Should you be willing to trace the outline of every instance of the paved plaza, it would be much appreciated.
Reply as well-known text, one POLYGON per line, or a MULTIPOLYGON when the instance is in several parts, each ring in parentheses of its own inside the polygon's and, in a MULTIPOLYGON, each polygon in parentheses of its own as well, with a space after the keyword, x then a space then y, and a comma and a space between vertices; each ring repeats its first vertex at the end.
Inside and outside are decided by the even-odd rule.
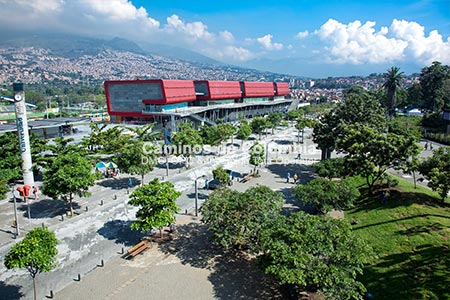
MULTIPOLYGON (((155 246, 133 260, 123 260, 121 253, 139 242, 145 236, 140 232, 129 229, 137 208, 127 205, 129 195, 141 181, 138 177, 132 177, 135 186, 128 190, 129 175, 123 174, 118 178, 100 180, 91 190, 92 196, 75 200, 75 217, 65 215, 67 206, 62 202, 41 195, 38 201, 30 201, 31 221, 27 217, 27 203, 18 202, 19 223, 22 237, 32 228, 43 224, 53 230, 61 242, 58 246, 58 266, 50 272, 38 275, 38 299, 47 299, 52 291, 55 299, 266 299, 279 298, 277 290, 270 290, 271 284, 265 284, 266 279, 249 265, 242 264, 242 257, 239 265, 231 258, 217 257, 206 232, 199 219, 194 216, 195 193, 194 188, 195 179, 203 175, 212 180, 212 170, 221 165, 227 169, 232 169, 239 178, 253 169, 249 162, 248 150, 254 141, 235 141, 222 149, 222 153, 218 155, 211 154, 194 157, 187 170, 181 159, 174 157, 170 159, 170 169, 167 177, 164 159, 145 179, 145 183, 155 177, 173 182, 176 190, 183 192, 177 202, 181 211, 177 218, 178 239, 166 244, 155 246), (250 281, 247 274, 251 274, 256 281, 250 281)), ((286 181, 286 174, 298 174, 301 184, 311 179, 310 164, 320 159, 320 153, 311 142, 311 130, 306 131, 304 144, 297 144, 297 130, 290 128, 278 131, 273 135, 263 136, 260 142, 268 149, 267 163, 259 168, 260 177, 252 179, 245 183, 233 181, 232 188, 241 191, 258 184, 265 185, 283 193, 286 200, 285 209, 297 209, 300 204, 295 201, 290 192, 294 184, 286 181), (296 159, 300 151, 302 159, 296 159)), ((29 299, 32 295, 32 279, 24 270, 7 270, 2 263, 0 270, 0 299, 29 299)), ((1 201, 0 206, 0 254, 2 258, 18 239, 14 239, 14 229, 11 225, 14 218, 12 201, 1 201)), ((200 206, 210 192, 203 189, 205 178, 200 178, 198 193, 200 206)))

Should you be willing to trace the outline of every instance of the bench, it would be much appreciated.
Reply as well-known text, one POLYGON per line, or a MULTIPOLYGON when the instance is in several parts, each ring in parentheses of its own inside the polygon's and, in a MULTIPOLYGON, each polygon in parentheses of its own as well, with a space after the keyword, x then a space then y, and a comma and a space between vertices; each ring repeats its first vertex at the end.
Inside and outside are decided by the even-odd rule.
POLYGON ((243 177, 243 179, 239 182, 244 183, 250 180, 253 176, 254 175, 249 174, 243 177))
POLYGON ((142 241, 131 248, 127 250, 126 257, 127 259, 133 258, 137 255, 141 253, 150 247, 151 245, 148 240, 144 240, 142 241))

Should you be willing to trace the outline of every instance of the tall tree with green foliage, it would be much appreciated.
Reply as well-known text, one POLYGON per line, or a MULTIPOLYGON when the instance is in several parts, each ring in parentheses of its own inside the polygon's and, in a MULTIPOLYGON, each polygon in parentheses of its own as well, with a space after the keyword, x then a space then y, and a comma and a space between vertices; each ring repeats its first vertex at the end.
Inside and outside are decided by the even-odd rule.
POLYGON ((384 111, 379 101, 372 95, 364 91, 359 92, 349 92, 345 97, 344 101, 340 103, 332 110, 324 115, 314 127, 313 141, 318 144, 318 148, 322 150, 322 159, 330 158, 331 152, 336 149, 336 143, 339 137, 344 136, 343 129, 350 124, 357 124, 366 125, 373 128, 377 131, 383 131, 387 126, 384 111))
POLYGON ((9 269, 26 269, 33 279, 34 295, 34 299, 36 300, 37 298, 36 278, 39 273, 48 272, 56 266, 56 257, 58 252, 56 247, 58 242, 54 232, 48 230, 48 228, 42 228, 38 227, 33 229, 25 236, 23 240, 14 245, 6 255, 4 260, 5 266, 9 269))
POLYGON ((429 181, 427 186, 431 187, 435 191, 439 193, 443 202, 444 202, 450 191, 450 147, 441 147, 433 151, 433 156, 428 158, 421 162, 418 169, 429 181))
POLYGON ((145 142, 141 140, 133 140, 126 144, 117 158, 118 165, 123 172, 130 174, 137 175, 141 175, 141 185, 144 185, 144 179, 145 175, 151 172, 154 168, 157 162, 159 150, 158 146, 153 142, 145 142))
POLYGON ((250 156, 249 163, 254 166, 254 168, 253 173, 257 172, 256 171, 257 166, 258 167, 264 162, 265 152, 264 146, 256 141, 255 142, 251 147, 249 151, 250 156))
POLYGON ((363 176, 366 180, 370 192, 372 192, 376 182, 384 176, 387 170, 391 168, 400 169, 412 158, 417 157, 419 150, 415 137, 400 135, 393 133, 380 131, 368 125, 353 124, 343 127, 342 134, 337 141, 337 149, 345 154, 346 169, 352 171, 352 174, 357 174, 363 176))
POLYGON ((268 128, 269 128, 270 124, 267 119, 268 118, 260 117, 256 117, 251 121, 251 124, 252 132, 259 135, 259 139, 261 139, 261 133, 268 128))
POLYGON ((267 119, 270 125, 270 127, 272 130, 272 134, 274 134, 274 129, 278 126, 280 125, 282 118, 283 117, 281 112, 271 112, 267 117, 267 119))
POLYGON ((242 120, 238 130, 237 133, 237 138, 242 140, 242 143, 240 144, 243 144, 244 140, 248 140, 252 132, 252 129, 250 125, 247 120, 242 120))
POLYGON ((194 156, 196 151, 198 151, 203 145, 203 140, 200 134, 197 130, 193 128, 193 124, 189 122, 178 125, 178 131, 172 140, 172 144, 176 146, 177 150, 176 155, 182 155, 186 160, 186 165, 188 166, 190 157, 194 156))
POLYGON ((301 212, 297 212, 286 216, 280 216, 265 224, 260 231, 260 241, 263 254, 260 261, 260 265, 268 276, 272 277, 281 285, 294 285, 305 291, 324 293, 327 299, 363 299, 363 295, 366 290, 362 283, 357 280, 357 276, 363 272, 363 266, 370 255, 370 249, 367 244, 352 233, 351 227, 347 222, 331 218, 327 216, 320 216, 312 215, 301 212))
POLYGON ((445 82, 450 80, 450 66, 444 65, 440 62, 435 61, 430 66, 422 68, 419 80, 420 80, 421 90, 424 103, 424 108, 431 112, 440 113, 444 107, 450 108, 450 101, 448 93, 444 92, 445 82))
POLYGON ((341 210, 353 207, 353 203, 361 196, 358 189, 353 182, 352 178, 349 178, 338 181, 333 181, 323 178, 316 178, 304 185, 297 185, 295 189, 295 195, 298 200, 306 204, 312 204, 323 214, 329 213, 332 209, 341 210))
POLYGON ((397 98, 398 90, 401 89, 402 84, 403 74, 398 67, 392 67, 384 74, 385 80, 383 87, 386 90, 388 103, 388 115, 391 117, 395 116, 395 111, 397 103, 397 98))
POLYGON ((212 171, 214 180, 216 180, 222 184, 223 186, 227 186, 230 182, 230 176, 226 170, 221 166, 218 166, 217 168, 212 171))
POLYGON ((241 249, 246 248, 258 252, 258 247, 259 243, 258 238, 262 224, 277 216, 283 204, 283 196, 278 192, 272 191, 269 187, 263 186, 257 186, 248 189, 243 193, 228 188, 215 190, 206 200, 201 208, 202 216, 202 221, 214 234, 214 243, 218 244, 226 250, 233 248, 241 249))
POLYGON ((72 204, 74 195, 77 195, 81 197, 89 195, 88 191, 89 187, 93 186, 98 176, 92 171, 93 167, 91 163, 83 156, 76 152, 69 152, 55 158, 49 168, 44 171, 44 181, 43 190, 44 194, 54 198, 61 196, 68 197, 71 216, 73 216, 73 204, 72 204))
POLYGON ((145 231, 149 231, 156 227, 160 229, 160 235, 162 238, 162 227, 167 225, 169 223, 175 222, 175 215, 180 210, 176 203, 177 198, 182 194, 175 190, 172 182, 161 182, 156 178, 155 178, 147 184, 137 188, 130 196, 130 200, 127 204, 140 207, 136 214, 137 220, 132 222, 131 227, 133 229, 145 231))

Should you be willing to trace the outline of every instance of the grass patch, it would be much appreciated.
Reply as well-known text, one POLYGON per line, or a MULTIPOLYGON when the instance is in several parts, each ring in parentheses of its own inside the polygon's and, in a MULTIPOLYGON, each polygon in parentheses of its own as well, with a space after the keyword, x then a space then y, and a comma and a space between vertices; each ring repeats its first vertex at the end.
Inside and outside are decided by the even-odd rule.
MULTIPOLYGON (((390 189, 390 197, 386 204, 382 204, 381 190, 370 196, 363 196, 353 209, 346 211, 346 220, 357 220, 357 224, 353 225, 354 232, 370 243, 374 250, 374 255, 369 264, 365 267, 364 274, 360 279, 375 299, 450 299, 450 206, 448 202, 443 203, 437 194, 426 188, 419 187, 415 190, 412 183, 399 178, 399 186, 390 189)), ((363 190, 362 195, 368 195, 363 190)))

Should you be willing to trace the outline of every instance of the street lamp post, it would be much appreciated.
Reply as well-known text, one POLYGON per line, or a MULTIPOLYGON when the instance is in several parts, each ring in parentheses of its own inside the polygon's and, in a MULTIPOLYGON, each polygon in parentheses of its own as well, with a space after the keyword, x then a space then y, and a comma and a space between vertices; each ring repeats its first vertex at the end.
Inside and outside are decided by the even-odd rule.
POLYGON ((10 187, 11 187, 11 191, 13 199, 14 207, 14 212, 15 226, 16 230, 15 237, 19 236, 20 234, 19 224, 17 214, 17 209, 16 198, 14 194, 14 184, 11 184, 10 187))
POLYGON ((269 144, 274 141, 273 139, 271 140, 268 142, 267 141, 266 148, 266 153, 265 164, 267 168, 268 165, 268 151, 269 153, 268 148, 269 144))
POLYGON ((195 216, 198 216, 198 185, 197 180, 201 178, 205 178, 206 176, 207 175, 203 175, 198 177, 195 179, 195 216))

